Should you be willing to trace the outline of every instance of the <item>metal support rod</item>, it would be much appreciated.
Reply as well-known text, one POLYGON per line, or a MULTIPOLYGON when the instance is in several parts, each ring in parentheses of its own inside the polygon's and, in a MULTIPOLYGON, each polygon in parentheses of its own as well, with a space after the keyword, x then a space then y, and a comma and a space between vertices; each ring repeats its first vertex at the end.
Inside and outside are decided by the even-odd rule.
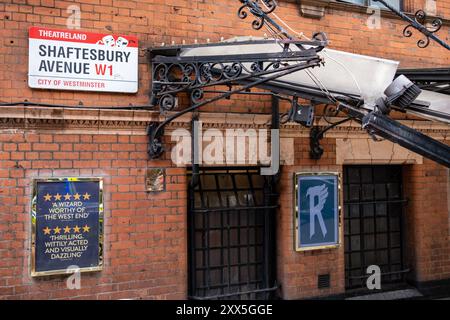
POLYGON ((363 128, 369 130, 369 132, 376 134, 390 141, 398 144, 408 149, 445 166, 450 168, 450 146, 447 145, 408 127, 384 115, 372 112, 362 119, 363 128))
POLYGON ((390 4, 384 0, 373 0, 381 3, 385 6, 391 11, 401 18, 410 24, 405 28, 403 33, 406 37, 410 37, 413 35, 409 29, 411 26, 426 36, 426 40, 421 40, 417 43, 419 47, 424 48, 428 46, 431 38, 440 45, 450 51, 450 45, 445 42, 438 37, 433 33, 439 31, 442 25, 442 20, 436 18, 432 23, 433 29, 431 30, 422 24, 425 23, 426 17, 426 13, 422 10, 417 11, 415 15, 415 21, 408 16, 395 8, 390 4), (422 23, 418 22, 421 21, 422 23))
POLYGON ((266 7, 268 7, 269 11, 265 11, 259 6, 258 1, 250 0, 242 0, 240 1, 245 4, 241 8, 239 11, 241 15, 241 9, 248 6, 250 12, 261 20, 260 24, 253 23, 254 28, 260 28, 267 22, 273 27, 280 33, 289 39, 293 39, 286 30, 273 20, 269 15, 272 12, 276 9, 277 5, 276 1, 272 0, 273 1, 269 1, 261 0, 266 2, 266 7), (270 7, 269 2, 272 2, 272 7, 270 7))
POLYGON ((344 123, 354 119, 353 117, 348 117, 329 126, 321 130, 320 127, 316 126, 311 129, 310 134, 310 158, 313 159, 317 160, 321 158, 324 152, 323 148, 320 144, 320 142, 323 138, 324 134, 328 131, 344 123))
MULTIPOLYGON (((193 188, 198 185, 200 168, 199 159, 199 153, 202 152, 201 147, 199 144, 199 133, 197 129, 198 119, 199 121, 199 115, 197 111, 192 114, 191 127, 191 152, 192 170, 191 187, 193 188)), ((189 100, 192 107, 192 103, 193 105, 192 99, 189 100)))
POLYGON ((279 288, 279 284, 275 286, 270 288, 263 289, 251 290, 243 292, 232 293, 228 294, 212 296, 205 297, 195 296, 189 296, 190 299, 197 300, 214 300, 232 297, 235 296, 239 296, 251 294, 269 292, 275 291, 279 288))

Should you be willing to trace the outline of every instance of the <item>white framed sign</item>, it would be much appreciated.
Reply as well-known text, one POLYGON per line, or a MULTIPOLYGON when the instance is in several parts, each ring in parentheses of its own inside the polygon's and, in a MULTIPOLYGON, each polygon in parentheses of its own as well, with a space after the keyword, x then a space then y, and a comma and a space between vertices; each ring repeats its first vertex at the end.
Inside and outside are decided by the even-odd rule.
POLYGON ((337 248, 340 244, 340 180, 339 173, 321 172, 306 172, 294 174, 294 180, 295 190, 294 194, 295 208, 294 212, 295 250, 300 251, 324 249, 337 248))
POLYGON ((134 36, 103 34, 72 30, 52 29, 32 26, 29 30, 29 60, 28 83, 31 88, 65 90, 134 93, 138 92, 138 39, 134 36))

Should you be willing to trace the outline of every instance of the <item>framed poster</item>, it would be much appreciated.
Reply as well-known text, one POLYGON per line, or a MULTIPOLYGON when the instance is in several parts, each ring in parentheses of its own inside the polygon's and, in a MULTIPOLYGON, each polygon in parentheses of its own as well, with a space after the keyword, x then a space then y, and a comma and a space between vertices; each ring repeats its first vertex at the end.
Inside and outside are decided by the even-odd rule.
POLYGON ((101 270, 103 265, 103 196, 102 192, 103 182, 101 178, 53 178, 49 179, 38 179, 34 180, 31 210, 32 235, 31 240, 32 255, 31 260, 31 276, 44 276, 69 273, 77 270, 84 272, 101 270))
POLYGON ((301 251, 334 248, 338 247, 340 243, 340 178, 338 173, 332 173, 325 172, 321 173, 296 173, 294 182, 295 188, 294 225, 295 223, 295 251, 301 251))

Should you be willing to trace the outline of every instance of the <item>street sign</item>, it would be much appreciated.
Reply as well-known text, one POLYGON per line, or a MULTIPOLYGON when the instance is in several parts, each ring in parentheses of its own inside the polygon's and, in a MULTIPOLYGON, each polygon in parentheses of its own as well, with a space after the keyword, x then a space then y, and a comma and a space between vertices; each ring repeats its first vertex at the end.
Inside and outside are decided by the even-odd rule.
POLYGON ((339 230, 340 211, 339 202, 339 175, 336 173, 296 173, 295 178, 295 248, 298 251, 332 248, 339 246, 339 241, 340 237, 339 230))
POLYGON ((104 34, 85 32, 77 30, 67 30, 32 27, 29 30, 29 64, 28 83, 30 88, 87 91, 136 93, 138 89, 138 37, 131 36, 104 34))

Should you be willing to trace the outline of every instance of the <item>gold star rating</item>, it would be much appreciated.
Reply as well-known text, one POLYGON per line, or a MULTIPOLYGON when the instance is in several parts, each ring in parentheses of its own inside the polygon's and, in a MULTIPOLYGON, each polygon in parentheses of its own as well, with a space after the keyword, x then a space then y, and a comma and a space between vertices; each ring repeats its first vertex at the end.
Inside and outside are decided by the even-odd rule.
POLYGON ((43 229, 44 235, 50 235, 51 230, 47 225, 47 227, 43 229))
POLYGON ((58 193, 55 195, 54 196, 55 201, 60 201, 62 196, 58 193))
POLYGON ((66 200, 70 200, 72 196, 72 194, 71 196, 68 192, 65 196, 64 194, 64 199, 66 200))
POLYGON ((80 233, 80 227, 76 226, 74 228, 73 226, 74 233, 80 233))
POLYGON ((84 200, 89 200, 91 195, 86 192, 83 196, 84 200))
POLYGON ((83 228, 83 232, 87 233, 88 232, 90 231, 90 226, 89 228, 86 224, 83 228))
POLYGON ((60 234, 61 230, 61 228, 57 227, 56 227, 53 229, 55 235, 56 234, 60 234))
POLYGON ((51 201, 51 197, 52 197, 48 192, 44 197, 45 201, 51 201))
POLYGON ((63 229, 64 231, 64 233, 70 233, 71 228, 67 226, 63 229))
POLYGON ((74 195, 73 194, 74 200, 80 200, 81 195, 77 193, 74 195))

